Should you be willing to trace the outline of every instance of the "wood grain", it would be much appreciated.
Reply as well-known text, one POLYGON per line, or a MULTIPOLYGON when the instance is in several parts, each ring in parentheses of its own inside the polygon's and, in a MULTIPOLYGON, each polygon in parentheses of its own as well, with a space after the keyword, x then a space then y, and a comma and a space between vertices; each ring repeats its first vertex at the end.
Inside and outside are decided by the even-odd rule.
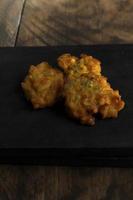
POLYGON ((132 189, 133 183, 133 169, 98 168, 76 167, 54 167, 32 166, 0 166, 0 199, 3 200, 65 200, 133 200, 133 193, 132 189))
POLYGON ((101 39, 102 43, 133 43, 133 19, 132 21, 133 15, 133 1, 131 0, 110 0, 108 1, 104 0, 100 0, 100 6, 102 14, 101 17, 102 24, 101 25, 101 39))
POLYGON ((22 10, 24 3, 25 0, 0 0, 0 46, 14 46, 18 29, 21 17, 22 10))
POLYGON ((56 0, 52 1, 42 0, 37 1, 35 0, 27 0, 20 28, 19 36, 17 42, 17 46, 24 45, 34 46, 37 45, 73 45, 82 44, 115 43, 129 43, 133 42, 133 11, 133 0, 108 0, 110 1, 102 0, 81 0, 56 0))
POLYGON ((100 31, 100 22, 99 17, 101 14, 98 8, 98 0, 93 1, 83 0, 84 1, 76 0, 55 0, 53 1, 41 0, 39 2, 35 0, 28 0, 26 3, 19 34, 17 45, 63 45, 68 44, 66 45, 74 44, 72 45, 78 44, 97 43, 101 42, 99 33, 100 31))

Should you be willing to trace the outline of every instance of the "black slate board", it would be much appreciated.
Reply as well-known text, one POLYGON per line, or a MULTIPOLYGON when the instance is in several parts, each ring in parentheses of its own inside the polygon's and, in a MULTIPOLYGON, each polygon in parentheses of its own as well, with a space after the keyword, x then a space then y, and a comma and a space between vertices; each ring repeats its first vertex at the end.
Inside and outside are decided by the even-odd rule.
POLYGON ((40 47, 4 48, 0 48, 0 163, 12 163, 35 164, 73 165, 104 166, 133 166, 133 82, 133 45, 98 45, 92 46, 44 47, 40 47), (126 106, 117 119, 96 120, 96 125, 92 127, 82 125, 71 119, 66 115, 64 107, 61 105, 57 105, 53 108, 49 108, 35 111, 25 99, 19 83, 24 79, 30 64, 34 64, 35 65, 45 60, 49 62, 52 65, 57 66, 56 59, 62 53, 69 52, 75 55, 79 55, 81 53, 88 53, 101 60, 102 62, 102 66, 103 74, 109 78, 109 82, 112 84, 113 88, 119 89, 122 96, 126 103, 126 106))

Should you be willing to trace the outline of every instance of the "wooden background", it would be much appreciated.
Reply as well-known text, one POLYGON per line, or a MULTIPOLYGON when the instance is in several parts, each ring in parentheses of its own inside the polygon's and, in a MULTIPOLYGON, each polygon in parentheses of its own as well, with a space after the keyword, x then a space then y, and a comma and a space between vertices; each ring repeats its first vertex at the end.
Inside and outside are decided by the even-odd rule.
MULTIPOLYGON (((133 0, 0 0, 0 46, 22 46, 26 45, 30 46, 51 45, 65 45, 109 43, 133 43, 133 0)), ((0 200, 133 200, 133 169, 103 168, 73 167, 63 167, 29 166, 4 166, 0 165, 0 200)))

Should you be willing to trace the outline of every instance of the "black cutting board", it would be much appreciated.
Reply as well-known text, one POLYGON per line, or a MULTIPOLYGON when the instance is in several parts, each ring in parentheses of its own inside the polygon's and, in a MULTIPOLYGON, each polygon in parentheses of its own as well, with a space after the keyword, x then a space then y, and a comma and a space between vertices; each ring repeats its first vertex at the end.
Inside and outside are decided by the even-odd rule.
POLYGON ((69 165, 107 166, 133 166, 133 45, 98 45, 94 46, 81 46, 39 47, 5 48, 0 48, 0 163, 6 163, 40 164, 69 165), (123 99, 126 103, 125 110, 121 111, 117 119, 109 119, 103 120, 97 119, 95 126, 91 127, 83 125, 67 116, 64 106, 61 103, 51 108, 39 110, 33 110, 31 104, 27 102, 21 89, 20 83, 24 78, 31 64, 35 65, 43 61, 47 61, 52 65, 57 67, 56 60, 59 55, 68 52, 78 56, 81 53, 87 53, 92 55, 102 61, 102 67, 103 75, 107 76, 111 84, 114 89, 119 89, 123 99))

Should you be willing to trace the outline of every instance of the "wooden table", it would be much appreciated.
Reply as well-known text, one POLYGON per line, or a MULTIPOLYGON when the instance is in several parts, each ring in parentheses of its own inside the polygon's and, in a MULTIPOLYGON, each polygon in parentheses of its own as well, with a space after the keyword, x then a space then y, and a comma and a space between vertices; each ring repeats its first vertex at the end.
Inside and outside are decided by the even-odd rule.
MULTIPOLYGON (((133 43, 133 0, 52 0, 0 0, 0 46, 22 46, 26 45, 30 46, 45 45, 65 45, 109 43, 133 43)), ((81 200, 133 200, 133 169, 103 168, 73 167, 20 166, 4 166, 0 165, 0 200, 81 200)))

